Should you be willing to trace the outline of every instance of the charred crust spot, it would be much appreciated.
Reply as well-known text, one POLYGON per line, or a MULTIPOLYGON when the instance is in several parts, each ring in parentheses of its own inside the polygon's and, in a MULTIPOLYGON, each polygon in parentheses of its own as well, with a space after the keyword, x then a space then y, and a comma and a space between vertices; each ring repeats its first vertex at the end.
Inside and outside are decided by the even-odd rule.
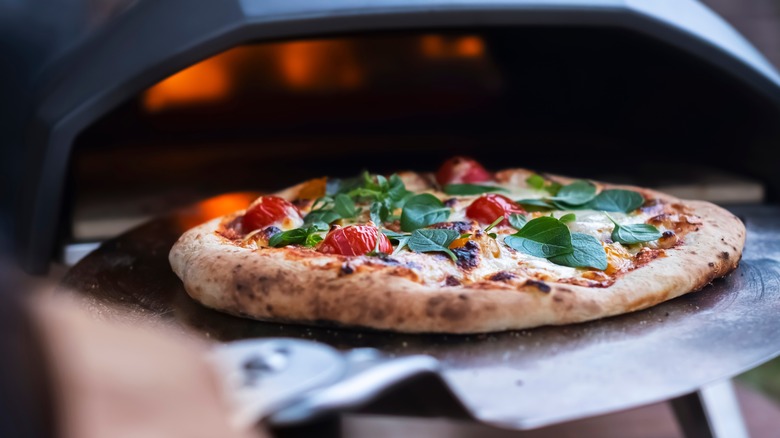
POLYGON ((431 226, 431 228, 438 229, 451 229, 456 231, 461 234, 467 233, 472 230, 472 223, 467 221, 456 221, 454 222, 444 222, 435 224, 431 226))
MULTIPOLYGON (((455 306, 448 306, 443 309, 441 313, 441 316, 446 319, 455 321, 463 319, 468 313, 468 305, 461 305, 463 304, 455 306)), ((462 303, 467 303, 467 301, 462 301, 462 303)))
POLYGON ((445 285, 450 287, 459 286, 461 285, 461 283, 458 279, 453 276, 447 276, 445 280, 445 285))
POLYGON ((381 321, 385 319, 386 318, 388 314, 387 310, 383 307, 375 307, 370 311, 371 318, 377 321, 381 321))
POLYGON ((237 283, 235 286, 235 287, 237 291, 241 291, 243 289, 244 285, 240 283, 237 283))
POLYGON ((426 315, 430 317, 440 317, 447 320, 454 321, 462 320, 464 318, 469 314, 470 306, 470 300, 459 297, 466 296, 461 294, 456 301, 453 296, 446 297, 444 296, 435 296, 430 298, 426 305, 426 315))
POLYGON ((382 253, 371 256, 371 261, 377 261, 377 260, 382 262, 382 264, 396 266, 402 263, 388 254, 382 253))
POLYGON ((268 313, 272 313, 273 311, 273 306, 271 304, 267 304, 265 308, 268 313))
POLYGON ((343 274, 348 275, 354 273, 354 269, 352 266, 347 263, 346 263, 342 265, 341 264, 340 272, 343 274))
POLYGON ((551 292, 551 287, 543 281, 539 281, 530 279, 526 280, 525 284, 523 285, 537 288, 540 292, 547 293, 551 292))
POLYGON ((426 306, 426 316, 431 317, 435 315, 437 307, 445 300, 442 296, 435 296, 428 299, 426 306))
POLYGON ((459 294, 458 297, 461 300, 468 300, 468 296, 464 294, 459 294))
POLYGON ((564 300, 561 296, 557 295, 553 295, 552 300, 559 303, 564 301, 564 300))
POLYGON ((711 262, 709 262, 708 265, 710 267, 714 267, 715 265, 715 263, 711 262))
POLYGON ((494 281, 498 281, 505 282, 510 280, 516 277, 513 273, 505 271, 499 271, 489 277, 489 280, 494 281))
POLYGON ((674 237, 676 232, 669 230, 662 232, 662 236, 667 238, 674 237))
POLYGON ((730 257, 730 256, 729 252, 723 251, 719 256, 720 258, 724 260, 728 260, 730 257))
POLYGON ((635 257, 635 261, 636 267, 640 267, 665 254, 662 250, 648 248, 646 247, 638 252, 635 257))
POLYGON ((458 267, 464 270, 469 270, 475 268, 479 262, 479 251, 480 253, 479 245, 470 239, 464 246, 451 250, 456 255, 458 267))
MULTIPOLYGON (((216 230, 218 231, 215 232, 222 237, 229 240, 233 240, 233 241, 241 239, 241 234, 235 230, 231 228, 224 228, 216 230)), ((202 236, 198 236, 199 239, 202 236)))

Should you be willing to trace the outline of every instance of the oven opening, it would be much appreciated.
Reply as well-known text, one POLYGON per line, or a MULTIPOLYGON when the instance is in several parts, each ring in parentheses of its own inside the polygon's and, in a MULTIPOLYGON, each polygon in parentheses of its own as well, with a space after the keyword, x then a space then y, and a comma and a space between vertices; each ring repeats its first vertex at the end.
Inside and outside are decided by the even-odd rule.
POLYGON ((761 203, 774 193, 762 154, 772 131, 766 104, 732 78, 719 74, 710 65, 637 34, 620 29, 528 27, 450 30, 335 36, 306 40, 259 42, 235 47, 171 75, 120 106, 82 133, 76 143, 70 169, 66 238, 70 242, 94 242, 110 237, 147 219, 218 194, 239 191, 273 191, 311 177, 353 175, 360 171, 434 170, 443 159, 458 154, 472 155, 490 168, 523 167, 609 181, 634 183, 667 190, 684 197, 703 198, 725 203, 761 203))

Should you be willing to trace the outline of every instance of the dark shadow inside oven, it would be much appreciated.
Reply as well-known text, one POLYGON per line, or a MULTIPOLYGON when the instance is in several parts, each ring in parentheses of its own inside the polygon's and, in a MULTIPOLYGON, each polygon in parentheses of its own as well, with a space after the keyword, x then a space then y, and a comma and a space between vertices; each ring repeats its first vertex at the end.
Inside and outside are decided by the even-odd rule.
POLYGON ((99 216, 155 215, 219 193, 242 190, 273 191, 311 177, 352 175, 363 169, 384 173, 400 169, 433 170, 443 159, 456 154, 472 155, 490 168, 524 167, 585 177, 655 186, 694 179, 712 169, 746 177, 761 186, 761 195, 747 194, 744 200, 776 199, 780 183, 773 170, 780 157, 777 124, 768 103, 741 83, 700 60, 623 29, 572 27, 527 27, 347 35, 312 40, 267 42, 240 46, 195 65, 155 85, 108 114, 78 137, 72 160, 67 217, 75 218, 75 239, 101 238, 105 229, 78 225, 99 216))

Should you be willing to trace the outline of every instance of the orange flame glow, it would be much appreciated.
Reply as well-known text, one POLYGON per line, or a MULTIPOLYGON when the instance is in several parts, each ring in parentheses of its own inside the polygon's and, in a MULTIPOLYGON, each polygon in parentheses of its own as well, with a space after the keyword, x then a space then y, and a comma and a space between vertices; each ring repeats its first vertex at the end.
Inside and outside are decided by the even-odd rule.
POLYGON ((332 88, 351 89, 359 87, 362 83, 363 76, 354 53, 352 45, 348 42, 342 41, 306 41, 285 43, 276 47, 275 56, 279 69, 286 84, 292 89, 307 90, 323 90, 332 88))
POLYGON ((208 103, 218 101, 228 97, 231 90, 228 59, 223 57, 217 56, 189 67, 171 76, 148 89, 143 96, 143 105, 150 112, 157 112, 167 108, 189 105, 195 103, 208 103))
POLYGON ((420 48, 423 55, 429 58, 473 58, 483 56, 484 52, 484 43, 483 39, 477 36, 473 36, 451 37, 439 35, 425 35, 420 38, 420 48))

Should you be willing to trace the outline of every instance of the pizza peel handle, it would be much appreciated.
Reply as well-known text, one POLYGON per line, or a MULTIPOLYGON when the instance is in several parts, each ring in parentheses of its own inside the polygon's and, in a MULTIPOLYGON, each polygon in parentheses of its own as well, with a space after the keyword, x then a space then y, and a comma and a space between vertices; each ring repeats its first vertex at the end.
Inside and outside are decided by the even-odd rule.
POLYGON ((429 356, 417 355, 394 359, 381 356, 377 350, 363 348, 342 353, 324 344, 296 339, 268 338, 233 342, 215 347, 212 356, 234 410, 233 420, 238 427, 246 427, 263 421, 275 427, 296 426, 325 416, 363 408, 384 396, 397 396, 398 389, 411 384, 416 386, 425 381, 439 385, 425 385, 427 395, 432 388, 436 399, 446 398, 448 403, 443 404, 466 412, 439 375, 440 366, 437 360, 429 356))

